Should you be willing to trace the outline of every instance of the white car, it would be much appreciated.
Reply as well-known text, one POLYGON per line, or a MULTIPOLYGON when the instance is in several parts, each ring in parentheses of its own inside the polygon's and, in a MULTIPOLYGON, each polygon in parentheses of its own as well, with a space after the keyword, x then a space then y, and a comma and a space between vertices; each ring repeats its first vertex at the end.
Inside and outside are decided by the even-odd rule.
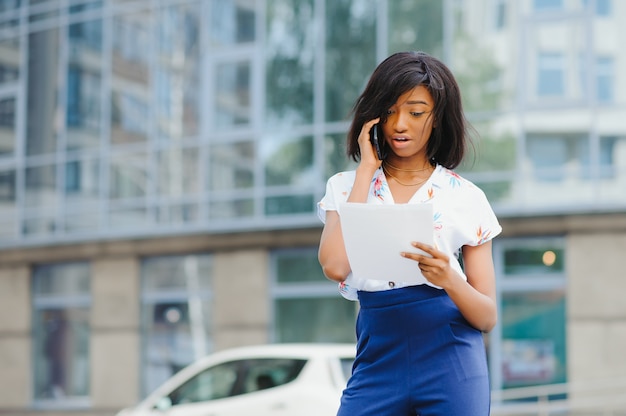
POLYGON ((355 355, 355 344, 271 344, 230 349, 212 354, 188 366, 173 376, 135 407, 122 410, 117 416, 240 416, 245 415, 266 416, 335 416, 338 409, 340 397, 349 376, 355 355))

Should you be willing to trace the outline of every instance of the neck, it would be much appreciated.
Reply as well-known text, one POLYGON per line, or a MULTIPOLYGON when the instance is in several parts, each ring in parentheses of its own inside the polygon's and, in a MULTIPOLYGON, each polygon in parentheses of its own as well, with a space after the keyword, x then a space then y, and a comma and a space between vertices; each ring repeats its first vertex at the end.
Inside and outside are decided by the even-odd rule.
POLYGON ((391 161, 386 160, 382 162, 386 169, 396 172, 410 172, 415 173, 427 171, 432 169, 434 167, 428 161, 417 163, 409 163, 405 162, 391 161))

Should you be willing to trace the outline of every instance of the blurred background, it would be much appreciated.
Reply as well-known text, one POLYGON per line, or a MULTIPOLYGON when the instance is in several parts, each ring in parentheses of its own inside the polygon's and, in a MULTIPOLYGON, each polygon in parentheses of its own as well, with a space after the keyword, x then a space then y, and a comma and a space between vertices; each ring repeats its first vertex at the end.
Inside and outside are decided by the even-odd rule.
POLYGON ((353 104, 376 65, 392 52, 421 49, 444 60, 456 75, 463 91, 466 114, 478 132, 473 152, 459 172, 486 191, 505 232, 493 242, 501 317, 496 328, 486 336, 493 391, 558 383, 575 383, 626 379, 626 317, 624 257, 626 247, 626 7, 622 0, 0 0, 0 413, 41 414, 72 410, 95 415, 135 403, 183 366, 212 351, 247 344, 293 342, 353 342, 356 304, 341 299, 334 284, 323 278, 316 256, 321 226, 315 211, 329 175, 354 167, 345 156, 345 137, 353 104))

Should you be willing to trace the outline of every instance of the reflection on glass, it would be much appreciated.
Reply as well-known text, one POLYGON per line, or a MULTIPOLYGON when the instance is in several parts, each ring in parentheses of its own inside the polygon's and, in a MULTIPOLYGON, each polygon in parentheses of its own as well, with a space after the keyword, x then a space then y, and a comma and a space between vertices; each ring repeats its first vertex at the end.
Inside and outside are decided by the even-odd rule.
POLYGON ((147 184, 148 180, 147 167, 147 155, 143 153, 119 156, 112 159, 110 169, 110 198, 114 199, 121 198, 128 198, 145 196, 147 192, 147 184))
POLYGON ((22 2, 22 0, 3 0, 0 4, 0 12, 2 12, 14 10, 20 7, 22 2))
POLYGON ((91 73, 77 66, 68 68, 68 73, 67 86, 68 90, 66 119, 67 117, 67 148, 71 150, 79 148, 96 147, 99 145, 100 122, 101 118, 100 112, 101 78, 99 73, 91 73))
POLYGON ((58 295, 71 295, 75 296, 89 294, 90 287, 89 272, 90 269, 88 263, 68 263, 66 264, 39 266, 34 271, 34 276, 32 290, 35 295, 39 296, 58 295))
POLYGON ((16 174, 14 170, 8 171, 0 172, 0 215, 14 215, 16 211, 16 174))
POLYGON ((181 204, 179 205, 160 205, 156 207, 156 213, 157 221, 162 224, 182 224, 195 222, 199 220, 198 204, 181 204))
POLYGON ((68 398, 88 396, 90 390, 89 353, 90 329, 89 331, 90 276, 89 265, 82 263, 39 266, 34 269, 32 281, 33 294, 34 372, 34 399, 57 400, 68 398))
POLYGON ((212 257, 208 255, 198 255, 194 254, 186 256, 172 256, 150 257, 145 259, 142 263, 142 287, 147 291, 153 291, 181 289, 187 289, 188 283, 185 277, 187 272, 194 272, 194 279, 197 279, 199 287, 204 290, 209 290, 211 286, 212 257))
POLYGON ((56 165, 42 165, 44 166, 31 167, 25 169, 25 184, 26 186, 24 198, 25 208, 51 208, 56 205, 59 196, 56 190, 57 183, 56 178, 56 165))
POLYGON ((564 291, 553 291, 551 292, 533 292, 504 294, 502 300, 502 364, 503 388, 545 384, 561 383, 566 381, 567 375, 566 369, 565 296, 564 291))
POLYGON ((600 171, 599 173, 601 178, 611 180, 606 184, 614 184, 614 189, 619 188, 619 183, 626 181, 626 136, 619 137, 617 136, 602 136, 600 139, 600 171))
POLYGON ((65 308, 63 309, 44 309, 37 311, 34 317, 34 326, 40 330, 35 332, 35 344, 40 348, 35 357, 35 389, 34 394, 36 399, 53 399, 60 400, 70 397, 83 397, 88 395, 89 391, 89 312, 88 308, 65 308))
POLYGON ((455 55, 454 59, 456 64, 454 72, 461 91, 464 110, 470 114, 476 111, 479 115, 486 111, 496 111, 509 108, 513 105, 511 92, 505 89, 502 76, 503 68, 497 61, 497 55, 492 47, 482 44, 468 33, 460 32, 455 40, 455 46, 459 52, 455 55))
POLYGON ((312 123, 313 119, 314 44, 315 40, 313 0, 267 0, 266 64, 266 121, 268 126, 302 124, 312 123))
POLYGON ((184 149, 176 148, 161 151, 157 154, 158 172, 158 194, 164 196, 179 196, 195 194, 199 191, 198 172, 198 152, 197 148, 186 148, 184 149))
POLYGON ((77 233, 92 233, 100 229, 100 225, 99 223, 100 219, 97 211, 93 212, 74 212, 71 210, 65 210, 63 219, 64 225, 64 230, 70 233, 76 234, 77 233))
POLYGON ((474 137, 472 145, 468 147, 466 156, 462 164, 457 168, 460 174, 466 177, 484 191, 488 199, 493 203, 512 203, 515 197, 515 181, 519 179, 517 172, 517 141, 512 132, 495 131, 494 121, 471 123, 479 134, 474 137))
POLYGON ((240 218, 253 217, 255 212, 255 201, 251 198, 233 198, 232 200, 224 201, 212 201, 209 205, 208 211, 209 211, 209 219, 227 219, 240 218))
POLYGON ((518 248, 507 248, 504 252, 504 270, 507 275, 535 275, 538 277, 545 276, 545 274, 563 273, 565 261, 563 248, 550 245, 542 245, 542 246, 518 248))
POLYGON ((355 162, 348 158, 346 152, 346 133, 338 133, 340 134, 326 135, 324 139, 325 162, 324 167, 324 179, 326 180, 336 173, 353 169, 356 167, 355 162))
MULTIPOLYGON (((101 63, 102 49, 102 19, 71 24, 68 29, 70 46, 69 51, 67 74, 67 106, 66 110, 67 132, 67 149, 73 149, 98 146, 101 126, 101 101, 102 67, 101 63)), ((86 5, 74 6, 75 11, 81 11, 86 5)))
POLYGON ((216 87, 215 106, 216 110, 215 119, 216 126, 223 127, 228 127, 236 125, 249 124, 251 119, 251 71, 249 62, 236 62, 219 64, 216 69, 216 87))
POLYGON ((131 229, 144 227, 152 223, 148 212, 145 208, 139 207, 137 208, 114 208, 109 210, 109 224, 113 227, 131 229))
POLYGON ((0 41, 0 85, 4 84, 8 84, 18 80, 21 55, 20 48, 19 38, 16 37, 0 41))
POLYGON ((210 2, 211 7, 210 12, 212 24, 208 25, 211 46, 226 46, 237 44, 251 42, 255 40, 256 21, 255 16, 255 6, 256 2, 251 0, 223 0, 210 2))
POLYGON ((66 201, 73 204, 76 203, 82 204, 91 203, 98 203, 100 184, 100 161, 96 159, 83 159, 65 162, 65 175, 64 180, 66 201))
POLYGON ((311 282, 325 282, 325 278, 315 252, 307 251, 294 251, 292 252, 285 252, 276 257, 276 270, 277 282, 282 283, 311 282))
POLYGON ((211 285, 212 266, 211 257, 205 254, 182 256, 151 257, 144 260, 141 267, 142 297, 142 323, 143 347, 142 357, 143 389, 144 393, 150 392, 180 369, 209 352, 211 348, 210 337, 210 312, 211 304, 209 300, 211 285))
POLYGON ((541 181, 561 181, 571 178, 582 178, 589 179, 590 175, 590 150, 588 138, 574 135, 560 134, 562 135, 529 135, 527 139, 527 154, 534 171, 534 176, 541 181))
POLYGON ((571 82, 574 78, 577 82, 581 74, 590 69, 589 58, 580 59, 581 56, 586 57, 589 52, 589 33, 585 22, 579 19, 575 20, 560 19, 543 22, 539 21, 533 23, 526 31, 524 58, 528 61, 526 70, 522 75, 525 85, 532 86, 518 93, 525 95, 527 103, 532 106, 561 105, 565 104, 570 105, 574 102, 578 104, 585 104, 586 92, 585 83, 571 82), (567 38, 567 43, 561 40, 567 38))
POLYGON ((12 156, 15 148, 16 134, 15 125, 16 127, 16 100, 13 96, 9 98, 0 98, 0 157, 12 156))
POLYGON ((22 227, 22 233, 26 235, 49 236, 54 234, 58 228, 56 219, 49 215, 43 214, 41 216, 37 216, 32 218, 27 218, 23 220, 22 227))
POLYGON ((150 12, 146 11, 141 13, 114 16, 113 21, 112 80, 111 103, 111 142, 117 144, 147 140, 149 114, 150 90, 149 52, 152 38, 150 34, 150 12))
POLYGON ((267 197, 265 200, 265 215, 269 216, 286 214, 309 213, 314 212, 315 203, 313 195, 307 195, 295 195, 275 196, 267 197))
POLYGON ((236 142, 238 143, 213 145, 209 147, 209 152, 208 175, 207 182, 210 190, 223 190, 244 189, 253 187, 254 183, 254 174, 256 154, 254 142, 236 142))
POLYGON ((435 2, 428 0, 395 0, 388 3, 389 22, 394 22, 389 27, 389 53, 412 50, 421 50, 436 56, 441 56, 443 40, 443 2, 435 2))
POLYGON ((367 79, 376 66, 376 51, 374 46, 376 42, 376 30, 375 19, 377 15, 376 2, 367 0, 335 0, 326 2, 325 14, 326 42, 326 53, 325 70, 326 78, 325 99, 326 109, 325 120, 330 121, 346 120, 367 79))
POLYGON ((276 342, 355 342, 354 325, 356 310, 354 303, 346 301, 337 295, 325 298, 300 298, 276 299, 274 319, 276 326, 276 342), (307 326, 301 323, 307 321, 307 326))
POLYGON ((310 186, 313 183, 318 180, 317 172, 314 168, 313 163, 314 152, 313 147, 313 138, 308 136, 294 140, 290 139, 280 141, 275 137, 269 138, 263 142, 265 156, 265 183, 269 186, 294 184, 310 186))
POLYGON ((596 59, 596 97, 599 102, 605 104, 614 102, 615 87, 614 76, 614 58, 610 56, 601 56, 596 59))
POLYGON ((0 238, 4 238, 9 239, 16 237, 18 230, 17 231, 15 220, 12 220, 8 222, 5 221, 0 223, 0 238))
POLYGON ((26 146, 26 155, 37 155, 55 152, 57 144, 59 110, 57 97, 59 96, 58 84, 59 54, 59 29, 53 29, 30 33, 28 43, 29 48, 28 71, 27 119, 26 146))
POLYGON ((200 100, 199 93, 200 77, 199 39, 200 33, 199 29, 200 3, 192 5, 179 5, 164 7, 158 10, 157 15, 158 22, 157 27, 157 67, 155 71, 156 93, 156 121, 158 133, 161 137, 176 139, 196 135, 199 130, 199 106, 200 100))

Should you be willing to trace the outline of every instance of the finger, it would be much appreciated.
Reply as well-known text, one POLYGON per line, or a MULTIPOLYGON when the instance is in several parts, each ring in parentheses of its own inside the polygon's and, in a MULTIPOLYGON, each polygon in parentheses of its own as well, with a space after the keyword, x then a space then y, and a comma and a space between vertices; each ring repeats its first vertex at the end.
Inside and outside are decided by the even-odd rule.
POLYGON ((427 244, 422 243, 415 241, 410 243, 412 244, 411 245, 416 248, 419 249, 433 257, 439 252, 437 249, 427 244))
POLYGON ((370 133, 371 129, 374 125, 380 121, 380 118, 376 118, 368 121, 363 125, 360 137, 362 137, 364 141, 368 141, 371 140, 370 133))
POLYGON ((363 128, 369 133, 372 127, 380 121, 380 117, 373 119, 368 121, 365 123, 364 124, 363 128))

